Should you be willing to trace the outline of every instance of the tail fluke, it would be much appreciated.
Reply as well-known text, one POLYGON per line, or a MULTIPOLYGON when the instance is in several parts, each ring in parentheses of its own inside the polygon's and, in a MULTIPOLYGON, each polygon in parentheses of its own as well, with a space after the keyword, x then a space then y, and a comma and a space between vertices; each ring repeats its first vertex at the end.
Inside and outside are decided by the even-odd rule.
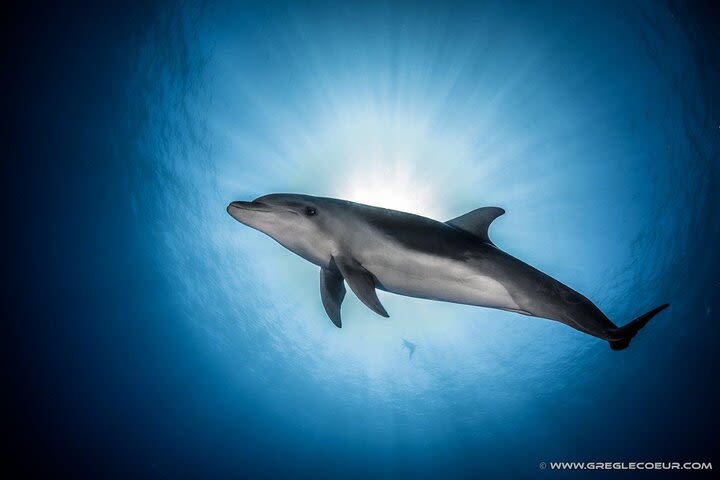
POLYGON ((613 331, 613 339, 609 340, 610 346, 612 350, 622 350, 628 347, 633 337, 657 314, 669 306, 669 304, 663 304, 635 319, 623 327, 618 328, 613 331))

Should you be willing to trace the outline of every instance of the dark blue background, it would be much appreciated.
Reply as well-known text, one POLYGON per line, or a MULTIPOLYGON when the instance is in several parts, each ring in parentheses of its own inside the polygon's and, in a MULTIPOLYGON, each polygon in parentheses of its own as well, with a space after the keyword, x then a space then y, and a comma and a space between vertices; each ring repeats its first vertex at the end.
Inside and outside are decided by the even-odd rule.
MULTIPOLYGON (((169 4, 123 7, 29 5, 4 15, 2 33, 3 65, 3 275, 6 369, 4 436, 12 445, 4 469, 113 477, 295 476, 364 478, 369 476, 474 477, 507 474, 520 478, 540 476, 538 461, 569 460, 717 461, 718 393, 719 230, 720 90, 717 7, 702 4, 666 3, 540 7, 520 4, 490 7, 406 2, 389 7, 398 23, 375 23, 372 9, 314 3, 298 9, 279 5, 205 9, 169 4), (432 26, 439 17, 448 29, 446 49, 453 51, 453 32, 472 31, 476 16, 509 36, 523 37, 523 27, 557 40, 564 22, 563 9, 590 25, 587 36, 566 39, 565 49, 544 51, 545 76, 561 86, 546 92, 562 98, 563 78, 581 78, 582 99, 565 99, 589 116, 607 101, 618 107, 601 122, 628 121, 613 145, 659 145, 665 137, 676 154, 627 159, 621 175, 635 176, 637 192, 625 182, 621 194, 653 202, 653 212, 624 219, 647 235, 635 240, 648 254, 635 257, 630 276, 651 276, 656 297, 637 299, 628 291, 623 305, 639 305, 633 310, 614 310, 621 323, 663 301, 674 303, 655 332, 621 357, 594 343, 562 360, 569 368, 546 372, 554 385, 549 391, 535 376, 525 380, 512 365, 521 352, 505 351, 505 374, 515 382, 487 389, 494 402, 473 406, 472 391, 457 387, 458 402, 416 421, 408 410, 424 412, 433 392, 395 405, 357 394, 325 393, 313 384, 303 389, 302 357, 285 357, 269 348, 267 359, 250 345, 274 345, 260 328, 246 330, 234 354, 213 349, 197 334, 197 323, 223 317, 223 296, 202 302, 185 299, 183 292, 208 281, 222 282, 222 268, 211 256, 168 274, 168 245, 195 259, 205 224, 184 223, 186 243, 168 241, 168 198, 167 191, 192 187, 180 169, 169 174, 149 148, 154 84, 169 81, 177 91, 194 89, 193 70, 222 56, 223 44, 260 45, 298 16, 311 35, 335 25, 334 38, 356 35, 351 43, 372 49, 376 31, 398 32, 406 22, 432 26), (343 403, 393 410, 397 422, 394 439, 372 443, 378 433, 343 403), (521 391, 539 407, 526 415, 494 416, 489 435, 477 434, 487 427, 477 409, 495 410, 521 391), (169 67, 170 81, 139 70, 147 65, 147 49, 169 67), (649 27, 633 36, 602 27, 623 24, 626 19, 643 18, 649 27), (618 54, 626 48, 651 52, 641 63, 618 54), (258 365, 269 370, 264 379, 234 369, 258 365), (647 165, 658 177, 671 180, 669 194, 657 179, 642 177, 647 165), (181 40, 197 16, 203 18, 196 36, 181 40), (581 58, 582 76, 574 76, 571 59, 581 58), (413 421, 425 426, 419 433, 404 435, 413 421), (311 420, 291 420, 298 410, 311 420)), ((251 55, 247 73, 267 83, 270 97, 282 98, 285 88, 302 97, 304 81, 280 77, 272 63, 285 64, 284 50, 265 65, 251 55)), ((532 110, 535 120, 524 129, 549 128, 530 99, 517 105, 517 118, 532 110)), ((243 117, 243 128, 253 129, 254 116, 228 106, 223 115, 243 117)), ((553 181, 572 185, 573 166, 547 166, 570 173, 553 181)), ((539 342, 549 344, 558 330, 546 330, 539 342)), ((212 164, 205 174, 221 176, 223 167, 212 164)), ((581 274, 576 281, 592 286, 592 274, 581 274)), ((498 50, 496 57, 511 63, 512 54, 498 50)), ((254 186, 245 184, 236 194, 249 195, 254 186)), ((553 139, 545 149, 568 147, 553 139)), ((299 183, 261 186, 281 190, 299 183)), ((221 221, 225 189, 217 202, 221 221)), ((544 167, 528 160, 529 172, 544 167)), ((362 379, 339 384, 350 389, 362 379)), ((513 331, 502 341, 513 345, 513 331)), ((219 93, 214 109, 226 101, 219 93)), ((464 206, 463 199, 442 200, 464 206)))

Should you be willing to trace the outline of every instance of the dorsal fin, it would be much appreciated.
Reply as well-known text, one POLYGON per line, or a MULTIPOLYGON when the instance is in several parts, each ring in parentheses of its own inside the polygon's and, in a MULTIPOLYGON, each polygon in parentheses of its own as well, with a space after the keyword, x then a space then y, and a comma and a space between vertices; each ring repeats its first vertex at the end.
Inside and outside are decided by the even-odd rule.
POLYGON ((450 220, 445 223, 468 232, 478 237, 483 241, 492 244, 488 236, 488 230, 491 223, 498 217, 505 213, 504 209, 497 207, 482 207, 450 220))

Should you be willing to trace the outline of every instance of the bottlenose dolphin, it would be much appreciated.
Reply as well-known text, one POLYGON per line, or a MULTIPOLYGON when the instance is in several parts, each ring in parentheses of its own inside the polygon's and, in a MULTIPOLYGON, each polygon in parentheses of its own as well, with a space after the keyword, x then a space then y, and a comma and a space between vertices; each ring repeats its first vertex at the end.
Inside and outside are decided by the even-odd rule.
POLYGON ((561 322, 580 331, 607 341, 613 350, 622 350, 649 320, 669 305, 664 304, 644 314, 622 327, 617 327, 587 298, 560 282, 497 248, 488 237, 489 224, 506 211, 498 207, 483 207, 444 222, 408 213, 336 199, 297 194, 270 194, 251 201, 233 201, 226 210, 236 220, 266 234, 291 251, 320 267, 320 287, 322 303, 330 319, 338 328, 342 327, 340 309, 346 292, 344 281, 364 304, 379 315, 389 316, 376 294, 376 289, 406 296, 493 308, 561 322))

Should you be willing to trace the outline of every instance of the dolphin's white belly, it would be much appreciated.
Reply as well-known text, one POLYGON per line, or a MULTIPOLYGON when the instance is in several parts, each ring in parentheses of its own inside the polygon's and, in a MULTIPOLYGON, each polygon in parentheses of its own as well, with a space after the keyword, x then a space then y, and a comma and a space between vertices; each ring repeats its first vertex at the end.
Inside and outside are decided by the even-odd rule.
POLYGON ((373 273, 385 290, 401 295, 472 305, 515 310, 520 309, 508 292, 504 285, 480 270, 478 262, 444 258, 425 253, 410 252, 399 249, 385 250, 377 253, 367 253, 363 265, 373 273))

